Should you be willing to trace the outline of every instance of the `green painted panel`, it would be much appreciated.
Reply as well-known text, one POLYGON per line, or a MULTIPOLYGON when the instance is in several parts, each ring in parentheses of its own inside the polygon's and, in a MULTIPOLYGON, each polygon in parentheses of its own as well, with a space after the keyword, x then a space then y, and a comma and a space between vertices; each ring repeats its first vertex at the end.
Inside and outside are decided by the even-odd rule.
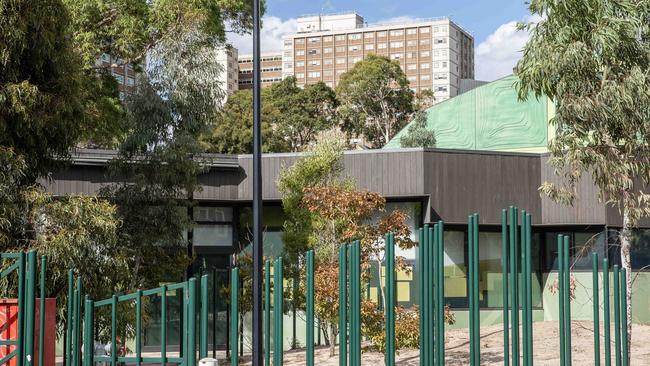
MULTIPOLYGON (((436 105, 427 110, 427 127, 435 131, 438 148, 479 150, 520 151, 546 151, 548 140, 548 99, 538 100, 533 96, 524 102, 519 101, 515 86, 518 77, 512 75, 487 84, 436 105)), ((400 148, 400 137, 407 133, 408 125, 388 143, 384 148, 400 148)))

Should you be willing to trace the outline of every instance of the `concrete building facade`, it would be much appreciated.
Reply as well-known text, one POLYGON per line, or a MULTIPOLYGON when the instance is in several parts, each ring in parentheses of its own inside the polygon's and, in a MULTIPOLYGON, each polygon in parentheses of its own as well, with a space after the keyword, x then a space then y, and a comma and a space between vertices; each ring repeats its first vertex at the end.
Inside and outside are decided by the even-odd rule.
MULTIPOLYGON (((263 53, 261 56, 261 79, 262 87, 266 87, 274 83, 282 80, 282 53, 263 53)), ((248 89, 252 89, 253 85, 253 55, 241 55, 238 59, 238 84, 240 90, 248 89)))
POLYGON ((238 89, 239 85, 238 81, 239 77, 238 69, 238 52, 237 48, 231 47, 224 47, 216 50, 216 58, 222 68, 219 78, 220 83, 224 92, 223 103, 225 103, 228 96, 238 89))
POLYGON ((347 14, 303 17, 298 20, 299 27, 297 33, 283 37, 282 69, 282 77, 295 76, 298 84, 302 86, 322 81, 331 87, 335 87, 343 74, 370 54, 382 55, 398 61, 405 72, 414 91, 433 89, 437 102, 445 100, 458 94, 461 79, 474 79, 474 40, 472 35, 448 18, 429 19, 408 23, 369 25, 365 24, 362 17, 356 13, 347 14))
POLYGON ((116 80, 118 84, 118 88, 120 99, 122 99, 127 95, 133 93, 136 83, 136 72, 133 65, 125 63, 124 61, 109 54, 103 53, 96 62, 96 66, 109 70, 111 74, 116 80))

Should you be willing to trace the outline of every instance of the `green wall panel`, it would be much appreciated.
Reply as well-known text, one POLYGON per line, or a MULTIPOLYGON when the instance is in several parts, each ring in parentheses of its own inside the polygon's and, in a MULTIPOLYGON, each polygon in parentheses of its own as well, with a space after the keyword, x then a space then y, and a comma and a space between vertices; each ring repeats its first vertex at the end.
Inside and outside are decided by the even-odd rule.
MULTIPOLYGON (((519 101, 515 85, 517 78, 511 75, 467 92, 436 105, 427 110, 427 127, 435 131, 438 148, 479 150, 499 150, 518 151, 545 150, 548 142, 548 99, 539 100, 532 96, 525 102, 519 101)), ((400 137, 407 133, 408 125, 388 143, 384 148, 400 148, 400 137)))

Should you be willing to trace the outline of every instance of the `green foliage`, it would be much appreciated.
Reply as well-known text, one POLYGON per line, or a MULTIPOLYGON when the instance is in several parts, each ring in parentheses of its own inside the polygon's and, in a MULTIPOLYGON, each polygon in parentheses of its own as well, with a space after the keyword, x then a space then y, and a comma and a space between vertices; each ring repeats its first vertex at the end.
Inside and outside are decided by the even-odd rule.
POLYGON ((322 82, 308 85, 303 88, 297 87, 295 77, 289 77, 275 84, 268 88, 267 99, 262 101, 272 105, 279 112, 272 122, 277 140, 282 141, 288 151, 303 151, 308 149, 310 145, 314 143, 319 133, 336 127, 335 110, 337 106, 337 100, 334 91, 322 82))
POLYGON ((407 134, 400 139, 401 147, 407 148, 418 147, 432 148, 436 146, 435 131, 427 129, 427 116, 426 112, 421 110, 415 113, 413 121, 407 129, 407 134))
MULTIPOLYGON (((307 86, 303 89, 296 86, 295 78, 289 77, 262 90, 262 114, 263 152, 305 151, 315 142, 319 133, 336 127, 336 111, 337 101, 334 91, 321 82, 307 86)), ((252 90, 242 90, 234 93, 229 97, 223 109, 217 117, 214 128, 204 139, 208 151, 220 153, 252 153, 252 126, 253 116, 252 90)))
MULTIPOLYGON (((295 264, 299 262, 298 257, 313 245, 312 234, 314 230, 312 216, 308 209, 301 204, 305 193, 303 188, 332 184, 339 180, 340 175, 343 171, 343 145, 336 141, 326 141, 316 146, 312 153, 300 159, 292 166, 282 170, 278 182, 278 188, 282 196, 282 205, 286 218, 283 228, 282 239, 284 247, 283 255, 287 264, 295 264)), ((285 272, 289 278, 298 270, 294 265, 285 272)))
POLYGON ((392 61, 383 56, 369 55, 366 59, 358 63, 349 71, 343 74, 336 90, 341 106, 339 113, 343 121, 342 128, 351 136, 362 136, 373 148, 379 148, 388 142, 407 122, 413 110, 413 93, 410 89, 408 79, 397 61, 392 61))
POLYGON ((521 26, 531 32, 531 38, 517 67, 520 79, 519 94, 524 99, 532 92, 538 97, 549 97, 555 101, 556 114, 552 121, 556 128, 556 134, 549 147, 552 155, 551 163, 564 179, 562 187, 545 183, 540 190, 557 200, 571 204, 575 196, 576 185, 584 172, 590 172, 602 200, 618 206, 634 224, 640 217, 650 214, 650 196, 644 192, 650 180, 650 73, 650 4, 646 1, 618 1, 614 2, 574 0, 560 3, 546 0, 537 0, 530 3, 531 13, 541 16, 540 22, 521 26))
POLYGON ((24 171, 27 180, 32 182, 52 164, 52 157, 57 155, 66 156, 69 148, 73 146, 84 130, 83 94, 80 89, 84 83, 80 74, 81 62, 74 52, 67 33, 69 19, 65 8, 59 0, 1 0, 0 6, 3 10, 0 19, 0 146, 13 149, 14 154, 21 155, 26 164, 24 171))
POLYGON ((206 42, 225 43, 226 23, 230 25, 229 31, 243 33, 252 28, 252 2, 241 0, 194 1, 172 0, 133 0, 129 1, 111 0, 64 0, 66 6, 71 15, 72 22, 70 27, 76 49, 83 58, 85 65, 90 68, 102 53, 107 53, 128 63, 142 63, 149 50, 156 48, 160 43, 174 38, 179 34, 186 34, 193 30, 207 36, 206 42))
POLYGON ((24 199, 29 208, 26 218, 33 231, 31 240, 18 242, 14 241, 3 246, 0 251, 17 251, 36 250, 38 254, 47 256, 47 294, 57 297, 57 318, 60 331, 64 322, 67 299, 67 274, 70 269, 83 280, 85 292, 94 299, 108 298, 112 293, 123 291, 129 287, 129 262, 122 243, 118 241, 118 233, 121 223, 117 216, 117 207, 105 200, 87 196, 70 196, 63 198, 56 198, 36 188, 25 193, 24 199))
POLYGON ((25 160, 11 149, 0 147, 0 251, 12 242, 13 238, 18 237, 19 233, 17 231, 21 228, 20 221, 21 211, 24 210, 25 203, 22 195, 24 174, 26 167, 25 160))
MULTIPOLYGON (((206 134, 202 139, 208 152, 217 153, 238 154, 252 153, 253 99, 251 90, 239 90, 229 96, 227 101, 223 108, 216 117, 213 129, 206 134)), ((285 147, 278 143, 275 139, 275 134, 271 126, 272 121, 276 119, 278 112, 276 108, 268 103, 262 102, 262 109, 262 151, 267 152, 284 151, 285 147)), ((269 89, 263 89, 261 98, 266 101, 269 89)))

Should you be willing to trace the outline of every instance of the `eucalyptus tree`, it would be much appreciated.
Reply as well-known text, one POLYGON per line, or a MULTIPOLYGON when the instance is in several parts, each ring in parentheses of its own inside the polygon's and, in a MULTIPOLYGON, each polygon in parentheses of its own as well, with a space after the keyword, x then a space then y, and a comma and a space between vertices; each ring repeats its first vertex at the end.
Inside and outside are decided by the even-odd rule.
POLYGON ((539 22, 520 26, 530 32, 530 38, 523 51, 523 57, 517 65, 520 98, 526 99, 531 91, 539 98, 551 97, 556 107, 556 115, 551 121, 557 133, 549 146, 551 154, 550 162, 564 181, 559 185, 544 183, 540 190, 555 200, 570 204, 576 198, 576 185, 582 178, 591 179, 599 189, 599 199, 618 208, 623 218, 620 239, 622 267, 627 269, 627 326, 631 336, 631 230, 641 218, 650 214, 650 196, 647 189, 650 182, 650 2, 635 0, 605 1, 597 0, 571 0, 559 2, 550 0, 533 0, 529 7, 531 12, 540 17, 539 22))
POLYGON ((371 54, 366 59, 356 63, 352 69, 342 75, 336 89, 337 96, 340 102, 339 114, 342 120, 342 129, 352 136, 362 136, 373 148, 378 148, 389 142, 398 131, 405 126, 414 110, 414 96, 409 86, 409 82, 404 72, 397 61, 391 61, 386 57, 371 54))

